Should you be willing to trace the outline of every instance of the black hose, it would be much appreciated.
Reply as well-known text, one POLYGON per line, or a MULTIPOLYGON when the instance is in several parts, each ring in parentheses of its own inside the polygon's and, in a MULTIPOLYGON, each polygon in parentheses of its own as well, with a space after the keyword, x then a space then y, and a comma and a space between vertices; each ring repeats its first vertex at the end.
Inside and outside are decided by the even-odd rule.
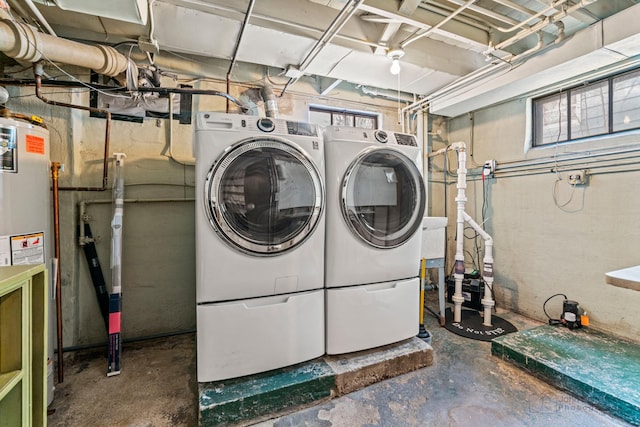
POLYGON ((89 223, 84 223, 84 233, 88 241, 82 246, 86 257, 90 274, 100 309, 105 324, 105 328, 108 332, 109 300, 109 294, 106 287, 106 283, 102 271, 89 223))

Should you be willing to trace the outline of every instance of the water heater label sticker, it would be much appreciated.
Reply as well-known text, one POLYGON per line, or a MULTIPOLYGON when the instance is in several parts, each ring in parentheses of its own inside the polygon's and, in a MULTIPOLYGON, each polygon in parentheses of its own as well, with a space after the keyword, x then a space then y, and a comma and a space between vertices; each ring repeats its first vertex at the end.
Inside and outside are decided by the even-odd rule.
POLYGON ((45 142, 44 138, 35 135, 31 135, 27 134, 26 137, 26 152, 45 155, 45 142))
POLYGON ((10 236, 0 236, 0 267, 9 266, 11 265, 11 253, 10 240, 10 236))
POLYGON ((45 259, 44 254, 44 233, 40 232, 24 235, 17 235, 11 236, 11 257, 13 265, 20 265, 44 263, 45 259))
POLYGON ((0 173, 6 172, 7 173, 17 173, 17 156, 16 133, 15 127, 0 127, 0 173))

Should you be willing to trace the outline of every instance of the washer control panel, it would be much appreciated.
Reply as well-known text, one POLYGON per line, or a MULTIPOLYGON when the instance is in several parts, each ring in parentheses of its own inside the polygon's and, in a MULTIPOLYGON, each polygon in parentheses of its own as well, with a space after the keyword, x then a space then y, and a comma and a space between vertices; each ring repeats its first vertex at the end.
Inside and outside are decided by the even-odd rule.
POLYGON ((200 113, 197 117, 197 130, 245 130, 263 133, 270 133, 280 135, 291 135, 315 137, 319 136, 318 126, 315 124, 303 122, 292 121, 284 119, 246 115, 229 114, 214 112, 208 113, 200 113))

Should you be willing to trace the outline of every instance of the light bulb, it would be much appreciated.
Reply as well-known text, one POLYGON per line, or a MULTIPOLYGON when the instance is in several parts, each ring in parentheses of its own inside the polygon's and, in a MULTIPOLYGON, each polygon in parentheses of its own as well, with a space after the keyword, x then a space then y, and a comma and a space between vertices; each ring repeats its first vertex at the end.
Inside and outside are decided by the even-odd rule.
POLYGON ((393 75, 398 75, 400 72, 400 67, 399 60, 396 58, 395 57, 392 61, 390 69, 390 73, 393 75))

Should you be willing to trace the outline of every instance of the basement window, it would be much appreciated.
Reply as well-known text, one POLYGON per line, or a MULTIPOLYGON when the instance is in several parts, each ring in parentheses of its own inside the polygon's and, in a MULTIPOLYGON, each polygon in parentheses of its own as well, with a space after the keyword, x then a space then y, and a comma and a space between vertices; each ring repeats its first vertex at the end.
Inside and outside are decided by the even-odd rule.
POLYGON ((574 141, 590 137, 612 134, 635 129, 640 129, 640 70, 635 70, 585 84, 557 93, 538 98, 533 100, 533 146, 539 146, 574 141))
POLYGON ((309 121, 316 124, 321 125, 349 126, 370 129, 378 129, 378 114, 360 111, 339 109, 335 109, 328 107, 310 106, 309 111, 309 121))

